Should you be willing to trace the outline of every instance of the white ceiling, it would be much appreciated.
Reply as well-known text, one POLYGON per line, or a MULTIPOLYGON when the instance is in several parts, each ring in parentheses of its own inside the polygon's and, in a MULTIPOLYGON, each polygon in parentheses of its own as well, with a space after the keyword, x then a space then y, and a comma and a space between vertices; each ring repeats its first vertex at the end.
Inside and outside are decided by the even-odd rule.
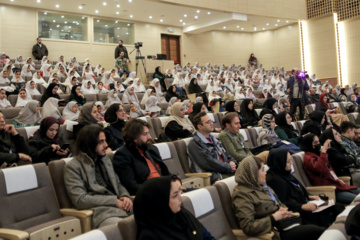
POLYGON ((52 0, 0 0, 0 4, 15 5, 52 11, 69 12, 79 14, 110 18, 118 20, 125 20, 128 22, 137 21, 161 24, 171 27, 183 27, 185 32, 194 34, 207 31, 219 30, 222 31, 235 31, 254 32, 255 27, 260 31, 269 30, 295 23, 298 19, 277 19, 259 16, 253 16, 242 14, 234 14, 225 12, 187 7, 163 3, 157 1, 145 0, 52 0), (78 8, 82 5, 82 9, 78 8))

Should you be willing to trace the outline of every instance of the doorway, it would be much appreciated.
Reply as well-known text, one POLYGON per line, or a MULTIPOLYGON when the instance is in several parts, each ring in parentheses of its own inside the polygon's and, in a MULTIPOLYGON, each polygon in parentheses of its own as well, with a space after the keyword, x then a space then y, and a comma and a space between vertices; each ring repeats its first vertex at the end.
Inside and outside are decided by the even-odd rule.
POLYGON ((166 54, 167 58, 167 60, 173 60, 174 62, 174 64, 180 64, 181 66, 180 59, 180 36, 173 35, 161 34, 161 52, 162 54, 166 54))

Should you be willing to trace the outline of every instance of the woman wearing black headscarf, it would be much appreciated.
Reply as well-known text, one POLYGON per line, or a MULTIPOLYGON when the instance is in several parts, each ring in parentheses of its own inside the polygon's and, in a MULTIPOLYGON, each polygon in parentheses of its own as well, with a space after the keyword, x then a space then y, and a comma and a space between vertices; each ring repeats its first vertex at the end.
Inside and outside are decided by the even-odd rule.
POLYGON ((69 100, 69 101, 73 101, 77 102, 78 106, 81 106, 85 104, 86 103, 86 99, 82 93, 81 92, 81 85, 74 85, 71 90, 71 94, 69 100))
POLYGON ((60 97, 57 92, 59 88, 59 84, 55 83, 50 83, 45 92, 42 96, 42 97, 40 102, 41 106, 45 103, 48 98, 53 97, 59 99, 60 99, 60 97))
POLYGON ((299 139, 299 134, 297 130, 295 129, 291 123, 292 119, 288 112, 280 112, 275 118, 277 126, 278 125, 275 130, 276 134, 283 140, 285 140, 292 143, 296 145, 299 145, 298 141, 299 139))
POLYGON ((347 176, 352 177, 352 185, 360 187, 360 173, 357 172, 355 168, 356 158, 348 154, 347 152, 340 143, 342 141, 341 134, 334 129, 330 128, 323 132, 323 133, 319 138, 321 144, 324 144, 326 140, 331 139, 331 148, 327 149, 328 157, 329 161, 335 172, 339 176, 347 176))
POLYGON ((110 106, 107 110, 104 117, 106 122, 110 124, 109 126, 105 128, 106 142, 107 140, 108 146, 111 150, 115 150, 122 146, 124 144, 124 140, 122 134, 122 129, 125 125, 125 112, 122 105, 115 103, 110 106))
POLYGON ((158 79, 159 79, 161 87, 162 87, 162 91, 166 91, 166 86, 165 82, 164 78, 165 80, 165 76, 161 71, 161 67, 159 66, 155 68, 155 72, 153 76, 153 79, 157 78, 158 79))
POLYGON ((187 210, 181 206, 181 180, 174 175, 171 176, 152 178, 146 181, 137 192, 134 202, 134 214, 137 227, 137 240, 166 240, 170 239, 187 240, 215 240, 202 224, 187 210))
POLYGON ((312 133, 318 136, 320 136, 323 130, 325 130, 326 126, 325 116, 324 112, 320 111, 314 111, 309 114, 309 119, 305 122, 303 127, 301 130, 301 134, 302 136, 308 133, 312 133))
POLYGON ((169 102, 172 97, 176 97, 176 98, 180 99, 180 97, 177 93, 176 91, 176 87, 175 85, 171 85, 168 89, 166 94, 165 97, 166 101, 169 102))
POLYGON ((313 224, 325 227, 330 226, 334 221, 337 215, 342 210, 341 206, 337 208, 332 207, 318 213, 311 213, 317 209, 317 204, 308 201, 315 200, 319 200, 319 196, 310 196, 305 187, 291 174, 292 160, 290 153, 285 149, 272 149, 268 157, 267 164, 269 168, 267 172, 266 179, 267 184, 275 191, 281 202, 287 206, 290 211, 297 212, 301 214, 302 219, 305 224, 313 224))
POLYGON ((59 120, 54 117, 49 116, 43 119, 40 124, 40 128, 34 133, 34 136, 29 139, 30 152, 31 158, 32 156, 33 163, 45 162, 47 165, 51 160, 55 160, 59 159, 64 158, 68 155, 69 151, 67 147, 63 149, 61 147, 64 143, 62 139, 59 136, 59 131, 60 125, 59 120))
POLYGON ((263 105, 263 109, 260 113, 260 118, 261 118, 266 114, 271 114, 276 117, 277 113, 275 110, 277 106, 278 101, 274 98, 270 98, 266 100, 263 105))
POLYGON ((196 78, 192 78, 189 85, 188 90, 189 88, 189 94, 197 93, 196 94, 196 96, 199 96, 203 98, 203 102, 208 106, 208 102, 209 102, 205 91, 197 84, 197 80, 196 78))
POLYGON ((194 116, 198 113, 202 112, 206 112, 206 105, 202 102, 198 102, 193 105, 193 110, 188 116, 188 117, 193 124, 193 122, 194 116))
POLYGON ((241 128, 247 128, 248 126, 253 127, 259 126, 258 125, 259 120, 260 122, 260 118, 254 108, 253 100, 251 99, 244 99, 241 104, 240 109, 240 118, 241 128))
POLYGON ((344 88, 343 87, 340 91, 339 97, 337 98, 339 98, 341 102, 346 102, 347 100, 347 90, 344 88))

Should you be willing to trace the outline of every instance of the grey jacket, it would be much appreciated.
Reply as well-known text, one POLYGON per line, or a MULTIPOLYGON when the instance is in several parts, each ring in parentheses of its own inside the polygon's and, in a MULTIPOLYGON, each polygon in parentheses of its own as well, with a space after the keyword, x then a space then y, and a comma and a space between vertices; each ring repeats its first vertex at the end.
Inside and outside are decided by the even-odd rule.
POLYGON ((191 169, 193 172, 197 172, 201 171, 206 172, 212 172, 211 182, 214 182, 219 179, 222 179, 224 174, 227 176, 232 175, 231 171, 231 167, 229 163, 232 160, 237 166, 237 163, 226 151, 221 144, 221 142, 217 139, 210 133, 213 143, 209 142, 204 135, 199 132, 198 131, 190 142, 188 146, 188 150, 192 163, 191 169), (224 161, 219 160, 219 153, 220 153, 224 161))
POLYGON ((75 157, 69 163, 65 165, 64 172, 64 180, 67 192, 74 207, 80 210, 87 209, 92 209, 94 212, 92 220, 92 224, 94 228, 97 228, 102 221, 111 217, 127 217, 129 214, 123 210, 116 207, 116 200, 123 196, 130 197, 128 192, 121 184, 117 175, 115 174, 111 160, 106 156, 102 157, 99 161, 102 161, 108 174, 109 179, 116 194, 115 195, 107 189, 96 182, 95 169, 95 162, 87 155, 83 153, 75 157))

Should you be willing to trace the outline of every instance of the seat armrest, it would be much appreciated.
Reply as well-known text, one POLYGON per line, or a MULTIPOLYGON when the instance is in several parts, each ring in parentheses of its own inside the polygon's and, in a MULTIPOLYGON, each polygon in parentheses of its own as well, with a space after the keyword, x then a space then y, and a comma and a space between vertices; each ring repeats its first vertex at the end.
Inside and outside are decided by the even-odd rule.
MULTIPOLYGON (((247 239, 250 237, 244 233, 243 230, 239 229, 232 229, 233 234, 235 235, 237 239, 247 239)), ((274 235, 274 234, 272 231, 271 233, 259 235, 254 236, 255 239, 268 240, 272 240, 272 239, 274 235)))
POLYGON ((200 177, 204 179, 204 184, 205 188, 207 186, 211 186, 211 183, 210 178, 212 175, 212 173, 204 172, 202 173, 185 173, 185 176, 188 177, 200 177))
POLYGON ((351 177, 347 176, 342 176, 337 178, 341 179, 340 180, 344 181, 345 184, 350 185, 350 183, 351 177))
POLYGON ((312 186, 310 187, 306 187, 306 188, 310 195, 316 195, 316 196, 320 194, 324 194, 328 196, 330 198, 328 199, 333 199, 335 203, 336 199, 335 191, 336 187, 334 186, 312 186))
POLYGON ((65 208, 64 209, 60 209, 61 214, 65 216, 73 216, 79 218, 81 224, 82 232, 85 233, 91 230, 91 223, 93 212, 92 210, 81 210, 65 208))
POLYGON ((12 229, 0 228, 0 237, 5 239, 14 240, 22 240, 29 239, 30 236, 29 233, 28 233, 24 231, 12 229))

